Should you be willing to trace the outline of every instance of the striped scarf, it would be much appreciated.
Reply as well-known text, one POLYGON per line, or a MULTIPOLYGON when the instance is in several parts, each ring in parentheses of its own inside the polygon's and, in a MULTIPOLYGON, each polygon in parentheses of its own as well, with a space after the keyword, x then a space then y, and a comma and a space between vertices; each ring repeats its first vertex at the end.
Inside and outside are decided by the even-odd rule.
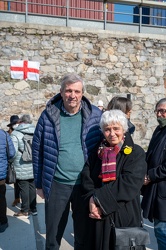
POLYGON ((105 143, 102 143, 98 150, 98 155, 99 157, 102 161, 101 171, 99 177, 100 178, 102 179, 102 182, 107 182, 116 180, 116 157, 119 151, 120 151, 121 145, 116 145, 113 147, 109 147, 107 142, 103 142, 105 143))

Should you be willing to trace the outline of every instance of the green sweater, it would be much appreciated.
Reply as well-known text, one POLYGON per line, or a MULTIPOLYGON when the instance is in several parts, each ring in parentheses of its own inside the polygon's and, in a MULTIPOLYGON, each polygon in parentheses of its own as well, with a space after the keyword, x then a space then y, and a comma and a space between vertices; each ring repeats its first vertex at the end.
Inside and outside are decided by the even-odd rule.
POLYGON ((81 138, 82 124, 82 118, 81 111, 76 114, 71 116, 67 115, 63 112, 61 112, 60 117, 60 144, 59 151, 57 168, 55 174, 55 180, 58 182, 67 184, 72 185, 76 184, 80 184, 80 172, 81 172, 84 165, 84 156, 82 148, 81 138))

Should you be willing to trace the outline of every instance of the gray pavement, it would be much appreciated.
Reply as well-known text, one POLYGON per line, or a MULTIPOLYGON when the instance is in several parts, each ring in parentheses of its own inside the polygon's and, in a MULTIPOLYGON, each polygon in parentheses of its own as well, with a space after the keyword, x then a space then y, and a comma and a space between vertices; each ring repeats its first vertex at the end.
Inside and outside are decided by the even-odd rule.
MULTIPOLYGON (((37 197, 37 202, 38 216, 31 216, 27 219, 16 218, 12 215, 19 210, 20 206, 16 207, 12 207, 11 205, 14 199, 14 192, 13 185, 7 185, 7 191, 6 193, 8 209, 7 210, 8 220, 9 226, 4 233, 0 233, 0 250, 39 250, 45 250, 45 226, 44 219, 45 221, 44 210, 44 201, 39 197, 37 197)), ((70 214, 68 223, 65 231, 60 250, 73 250, 73 232, 71 214, 70 214)), ((147 221, 145 221, 145 226, 150 233, 151 240, 151 244, 147 246, 147 250, 157 250, 157 246, 156 241, 153 230, 153 225, 147 221)))

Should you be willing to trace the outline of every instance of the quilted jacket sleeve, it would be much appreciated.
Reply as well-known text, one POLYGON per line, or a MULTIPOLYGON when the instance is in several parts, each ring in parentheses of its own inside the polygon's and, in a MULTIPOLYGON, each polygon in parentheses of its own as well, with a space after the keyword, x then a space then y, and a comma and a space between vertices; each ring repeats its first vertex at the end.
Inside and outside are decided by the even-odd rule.
POLYGON ((136 145, 135 148, 134 152, 128 156, 128 159, 123 166, 122 171, 117 180, 104 185, 100 188, 95 190, 95 196, 97 197, 106 214, 109 214, 116 211, 121 207, 118 207, 124 204, 124 203, 132 201, 139 193, 142 186, 147 167, 146 165, 145 158, 145 154, 142 148, 136 145))
POLYGON ((9 149, 8 154, 8 160, 9 160, 15 156, 15 149, 12 141, 10 136, 9 136, 7 132, 7 140, 9 149))
POLYGON ((42 188, 42 177, 43 159, 43 142, 42 144, 43 138, 42 139, 43 129, 43 124, 44 120, 43 117, 43 113, 42 113, 37 124, 34 134, 33 138, 32 147, 33 166, 34 176, 36 188, 42 188))

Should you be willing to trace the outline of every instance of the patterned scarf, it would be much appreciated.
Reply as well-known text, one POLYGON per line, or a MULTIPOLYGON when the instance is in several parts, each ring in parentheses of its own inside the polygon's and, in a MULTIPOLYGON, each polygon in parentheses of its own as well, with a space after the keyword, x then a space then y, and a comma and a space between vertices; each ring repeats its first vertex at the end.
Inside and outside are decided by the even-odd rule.
POLYGON ((123 143, 113 146, 115 147, 110 147, 106 141, 104 141, 100 146, 98 150, 98 156, 102 161, 101 172, 99 176, 102 180, 102 182, 107 182, 116 180, 116 157, 120 150, 123 143))

